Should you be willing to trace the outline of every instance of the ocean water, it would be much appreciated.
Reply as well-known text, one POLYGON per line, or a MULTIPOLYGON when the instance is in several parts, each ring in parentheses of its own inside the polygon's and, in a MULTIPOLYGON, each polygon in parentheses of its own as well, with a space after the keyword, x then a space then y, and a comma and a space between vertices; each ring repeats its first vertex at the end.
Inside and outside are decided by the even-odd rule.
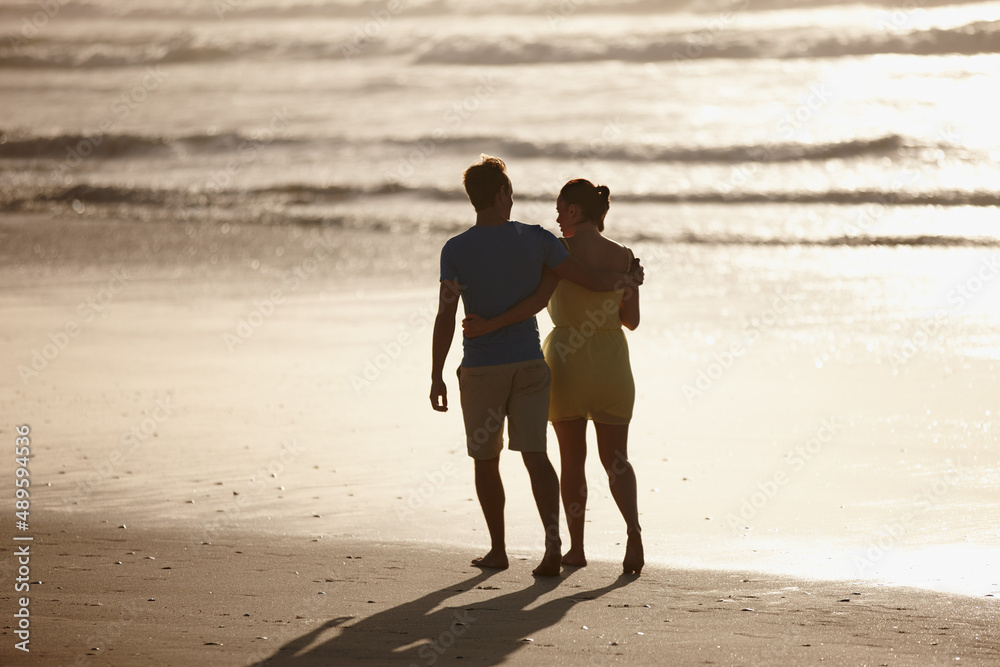
POLYGON ((551 222, 554 194, 568 178, 581 176, 610 185, 619 235, 660 241, 851 244, 994 244, 999 237, 995 225, 1000 139, 993 103, 1000 77, 1000 3, 817 6, 783 9, 779 3, 507 2, 472 11, 455 2, 332 2, 220 0, 197 2, 5 2, 0 7, 6 37, 0 44, 0 205, 6 211, 72 210, 170 218, 179 212, 245 221, 298 222, 393 230, 457 230, 470 218, 459 173, 482 152, 499 155, 509 163, 519 205, 514 214, 529 222, 551 222))
MULTIPOLYGON (((133 235, 144 221, 217 225, 212 248, 191 248, 191 255, 214 253, 235 226, 320 230, 329 239, 376 233, 382 246, 422 255, 378 266, 434 288, 438 242, 473 221, 460 174, 484 152, 506 159, 515 190, 514 218, 555 229, 554 196, 568 178, 586 177, 611 189, 608 234, 635 247, 648 266, 643 307, 663 310, 645 317, 635 349, 646 355, 636 369, 641 393, 665 392, 679 403, 733 342, 753 345, 763 330, 767 353, 712 384, 714 397, 755 385, 754 372, 781 386, 780 400, 820 415, 840 412, 859 441, 920 454, 887 472, 883 453, 829 466, 869 482, 842 501, 835 480, 768 506, 783 527, 795 523, 802 505, 817 497, 850 504, 849 530, 815 525, 862 549, 891 517, 914 505, 914 493, 939 477, 959 492, 936 496, 920 530, 898 541, 965 553, 996 553, 1000 474, 993 420, 1000 341, 1000 125, 995 121, 1000 82, 1000 2, 882 2, 863 4, 764 1, 700 2, 507 0, 474 7, 454 0, 345 2, 309 0, 18 1, 0 0, 0 217, 44 226, 47 216, 119 222, 133 235), (905 389, 910 372, 929 384, 917 403, 876 394, 881 387, 905 389), (801 395, 825 380, 802 380, 801 363, 831 377, 828 404, 801 395), (912 478, 915 492, 883 498, 878 478, 887 473, 912 478), (774 323, 764 322, 780 295, 794 305, 774 323), (842 387, 871 378, 856 401, 842 387)), ((770 476, 787 448, 807 437, 816 424, 776 414, 774 424, 795 423, 794 432, 759 438, 761 480, 770 476)), ((708 390, 676 422, 709 432, 719 413, 708 390)), ((719 518, 736 511, 755 488, 752 482, 729 497, 705 491, 719 518)), ((995 568, 981 558, 971 591, 995 590, 995 568)), ((656 434, 655 407, 639 405, 636 431, 656 434)), ((707 465, 697 447, 675 454, 672 441, 663 452, 696 466, 707 465)), ((767 396, 754 396, 732 419, 772 408, 767 396)), ((72 253, 33 248, 54 266, 72 253)), ((31 230, 5 226, 5 244, 31 230)), ((701 551, 680 551, 675 560, 700 562, 701 551)), ((273 247, 246 262, 275 263, 273 247)))

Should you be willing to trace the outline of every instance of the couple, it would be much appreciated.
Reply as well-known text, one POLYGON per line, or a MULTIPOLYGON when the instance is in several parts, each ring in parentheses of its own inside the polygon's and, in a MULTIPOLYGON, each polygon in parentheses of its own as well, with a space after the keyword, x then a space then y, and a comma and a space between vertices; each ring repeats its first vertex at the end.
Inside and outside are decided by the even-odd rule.
POLYGON ((634 329, 639 323, 638 289, 644 272, 628 249, 602 236, 610 191, 580 178, 566 183, 557 200, 558 223, 564 236, 561 240, 539 226, 509 220, 513 193, 503 160, 485 155, 464 173, 464 185, 476 212, 476 225, 448 241, 442 250, 439 304, 433 332, 431 404, 437 412, 448 410, 443 368, 453 338, 459 295, 465 304, 464 354, 458 377, 468 452, 475 465, 475 486, 491 538, 491 550, 472 564, 501 570, 509 566, 505 548, 504 517, 505 496, 499 468, 504 422, 508 421, 508 448, 521 453, 545 532, 545 555, 533 575, 558 576, 562 565, 586 566, 583 539, 587 490, 584 471, 587 418, 594 420, 600 458, 609 476, 611 491, 626 522, 628 538, 623 566, 625 574, 639 574, 644 562, 637 507, 635 474, 627 459, 627 433, 635 395, 622 324, 634 329), (562 556, 559 532, 559 479, 546 454, 547 419, 552 421, 559 441, 562 465, 562 493, 571 540, 570 550, 562 556), (555 327, 541 350, 534 314, 547 304, 555 327))

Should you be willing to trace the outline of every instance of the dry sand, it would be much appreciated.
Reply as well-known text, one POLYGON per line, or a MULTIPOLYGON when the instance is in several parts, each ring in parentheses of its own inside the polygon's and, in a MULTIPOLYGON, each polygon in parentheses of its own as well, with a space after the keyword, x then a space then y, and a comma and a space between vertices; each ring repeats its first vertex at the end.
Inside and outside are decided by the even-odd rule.
MULTIPOLYGON (((467 564, 487 543, 464 451, 458 410, 436 415, 427 404, 430 329, 434 311, 437 238, 413 236, 395 245, 384 235, 154 222, 125 225, 93 219, 43 221, 27 217, 4 221, 0 337, 5 376, 0 388, 1 436, 13 443, 15 425, 31 425, 31 528, 20 532, 4 517, 1 655, 3 664, 340 664, 341 659, 418 664, 464 659, 471 663, 800 664, 996 664, 1000 660, 995 549, 996 490, 989 485, 997 454, 986 437, 964 439, 965 464, 938 460, 919 422, 902 434, 898 406, 923 408, 921 393, 893 393, 940 380, 937 368, 917 358, 902 379, 858 366, 810 369, 811 359, 767 341, 728 373, 725 386, 692 404, 678 390, 678 378, 694 378, 699 367, 668 321, 714 322, 704 294, 649 289, 644 303, 647 338, 631 338, 640 392, 632 439, 649 563, 640 579, 617 578, 623 531, 598 469, 593 471, 588 537, 592 566, 537 583, 530 575, 542 542, 522 465, 505 456, 511 570, 484 575, 467 564), (844 426, 741 527, 726 522, 784 464, 783 453, 816 433, 827 418, 844 426), (15 652, 14 535, 31 537, 31 653, 15 652), (895 520, 905 529, 887 541, 867 572, 857 561, 895 520), (912 500, 952 467, 956 476, 923 507, 912 500), (927 577, 913 568, 920 554, 949 554, 927 577), (885 586, 883 580, 924 585, 923 589, 885 586), (903 521, 908 502, 921 510, 903 521), (47 359, 31 367, 36 350, 47 359)), ((989 398, 971 390, 933 404, 936 417, 986 406, 989 398)), ((678 284, 688 267, 654 257, 646 266, 678 284)), ((0 490, 13 497, 13 464, 4 460, 0 490)))

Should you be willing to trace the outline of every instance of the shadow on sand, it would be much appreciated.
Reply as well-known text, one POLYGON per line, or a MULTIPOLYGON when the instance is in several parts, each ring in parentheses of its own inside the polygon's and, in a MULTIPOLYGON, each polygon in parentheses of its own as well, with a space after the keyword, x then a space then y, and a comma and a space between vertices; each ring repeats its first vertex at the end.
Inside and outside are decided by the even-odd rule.
POLYGON ((285 644, 269 657, 255 664, 271 667, 315 667, 350 663, 432 665, 443 659, 471 659, 473 664, 500 664, 511 654, 525 646, 525 640, 541 630, 555 625, 578 603, 596 599, 613 590, 627 585, 636 579, 623 575, 605 587, 587 591, 576 589, 573 593, 551 599, 531 609, 526 609, 534 602, 569 581, 573 573, 565 577, 539 578, 521 590, 461 606, 444 605, 449 598, 480 585, 496 574, 493 570, 485 572, 355 622, 353 617, 338 617, 285 644), (340 634, 317 644, 321 635, 338 627, 340 634))

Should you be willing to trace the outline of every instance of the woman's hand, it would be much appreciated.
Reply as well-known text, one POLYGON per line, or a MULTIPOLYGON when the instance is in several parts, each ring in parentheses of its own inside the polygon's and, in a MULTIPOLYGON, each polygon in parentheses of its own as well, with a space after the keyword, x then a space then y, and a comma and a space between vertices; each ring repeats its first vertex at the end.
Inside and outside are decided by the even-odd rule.
POLYGON ((473 314, 474 315, 467 315, 462 321, 463 333, 467 338, 472 338, 484 335, 493 331, 488 325, 488 321, 481 316, 473 314))

